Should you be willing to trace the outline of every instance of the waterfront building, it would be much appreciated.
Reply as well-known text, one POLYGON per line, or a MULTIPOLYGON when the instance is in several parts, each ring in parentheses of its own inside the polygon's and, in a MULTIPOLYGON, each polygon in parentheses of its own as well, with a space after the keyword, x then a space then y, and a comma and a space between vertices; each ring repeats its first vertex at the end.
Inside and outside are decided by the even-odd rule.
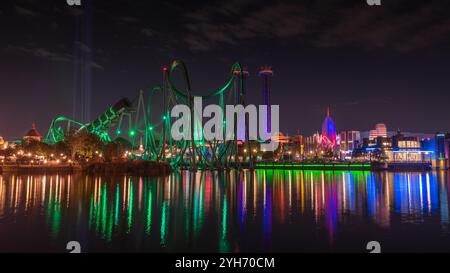
POLYGON ((448 169, 449 167, 450 141, 450 134, 438 133, 437 133, 435 137, 436 149, 436 167, 440 169, 448 169))
MULTIPOLYGON (((378 136, 372 139, 363 139, 363 144, 352 153, 352 158, 358 160, 369 160, 384 161, 390 163, 432 163, 435 154, 434 149, 431 149, 429 137, 421 139, 417 136, 410 133, 407 136, 399 131, 391 137, 378 136)), ((384 134, 383 130, 380 131, 384 134)))
POLYGON ((342 159, 350 159, 353 151, 355 149, 360 145, 361 140, 361 136, 360 131, 344 131, 339 133, 339 147, 341 158, 342 159))
POLYGON ((418 136, 405 136, 402 132, 398 131, 392 138, 392 152, 387 152, 388 162, 431 162, 435 152, 428 149, 422 149, 423 146, 421 141, 418 136))

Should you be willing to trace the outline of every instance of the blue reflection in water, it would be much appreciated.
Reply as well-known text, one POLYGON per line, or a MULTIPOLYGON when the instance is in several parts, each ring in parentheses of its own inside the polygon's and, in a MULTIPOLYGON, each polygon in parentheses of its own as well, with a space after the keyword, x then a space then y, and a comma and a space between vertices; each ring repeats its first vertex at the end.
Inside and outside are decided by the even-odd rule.
POLYGON ((375 175, 368 175, 367 178, 367 210, 369 216, 374 216, 377 212, 377 182, 374 176, 375 175))
POLYGON ((412 216, 421 216, 424 214, 430 214, 435 212, 439 208, 438 187, 437 176, 427 173, 425 174, 416 175, 408 174, 394 174, 394 195, 395 199, 394 206, 396 213, 405 214, 412 216))

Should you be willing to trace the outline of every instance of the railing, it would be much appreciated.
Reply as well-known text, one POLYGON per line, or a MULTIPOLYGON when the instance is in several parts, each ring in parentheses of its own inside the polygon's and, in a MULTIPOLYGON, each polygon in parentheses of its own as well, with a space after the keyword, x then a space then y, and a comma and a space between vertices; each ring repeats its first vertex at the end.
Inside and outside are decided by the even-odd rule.
POLYGON ((256 163, 255 166, 256 169, 295 169, 316 170, 314 169, 321 170, 369 170, 372 168, 372 164, 359 163, 256 163))

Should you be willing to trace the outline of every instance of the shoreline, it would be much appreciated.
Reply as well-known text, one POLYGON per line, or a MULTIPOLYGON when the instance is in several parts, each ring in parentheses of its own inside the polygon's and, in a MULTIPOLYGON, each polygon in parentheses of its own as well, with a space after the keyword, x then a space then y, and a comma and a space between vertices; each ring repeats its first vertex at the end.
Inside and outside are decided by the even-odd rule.
POLYGON ((165 176, 171 173, 172 170, 169 164, 165 163, 145 161, 131 161, 129 162, 110 162, 106 163, 102 162, 96 162, 85 164, 72 164, 50 165, 0 165, 0 174, 69 174, 80 173, 92 175, 124 175, 147 176, 165 176))
MULTIPOLYGON (((91 175, 122 175, 145 176, 165 176, 171 174, 173 170, 168 163, 162 162, 143 161, 94 162, 86 164, 39 165, 0 165, 0 174, 70 174, 79 173, 91 175)), ((329 171, 368 171, 375 172, 382 171, 405 172, 421 172, 436 171, 427 164, 406 164, 391 166, 389 164, 365 163, 256 163, 254 169, 257 170, 306 170, 329 171)))

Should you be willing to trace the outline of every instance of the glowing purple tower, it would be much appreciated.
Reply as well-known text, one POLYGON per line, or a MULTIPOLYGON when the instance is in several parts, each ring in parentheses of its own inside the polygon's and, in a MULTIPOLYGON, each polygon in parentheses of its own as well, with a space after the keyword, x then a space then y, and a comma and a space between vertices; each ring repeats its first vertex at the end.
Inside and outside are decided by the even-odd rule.
POLYGON ((335 124, 333 120, 330 115, 330 111, 328 107, 327 109, 327 114, 323 122, 322 127, 322 147, 325 149, 333 149, 335 148, 337 143, 336 138, 336 131, 335 124))
POLYGON ((270 80, 273 75, 273 71, 271 67, 267 66, 265 66, 260 69, 259 74, 261 76, 262 80, 262 96, 263 100, 262 105, 266 105, 267 107, 267 128, 266 126, 267 133, 271 133, 271 118, 270 97, 270 80))

